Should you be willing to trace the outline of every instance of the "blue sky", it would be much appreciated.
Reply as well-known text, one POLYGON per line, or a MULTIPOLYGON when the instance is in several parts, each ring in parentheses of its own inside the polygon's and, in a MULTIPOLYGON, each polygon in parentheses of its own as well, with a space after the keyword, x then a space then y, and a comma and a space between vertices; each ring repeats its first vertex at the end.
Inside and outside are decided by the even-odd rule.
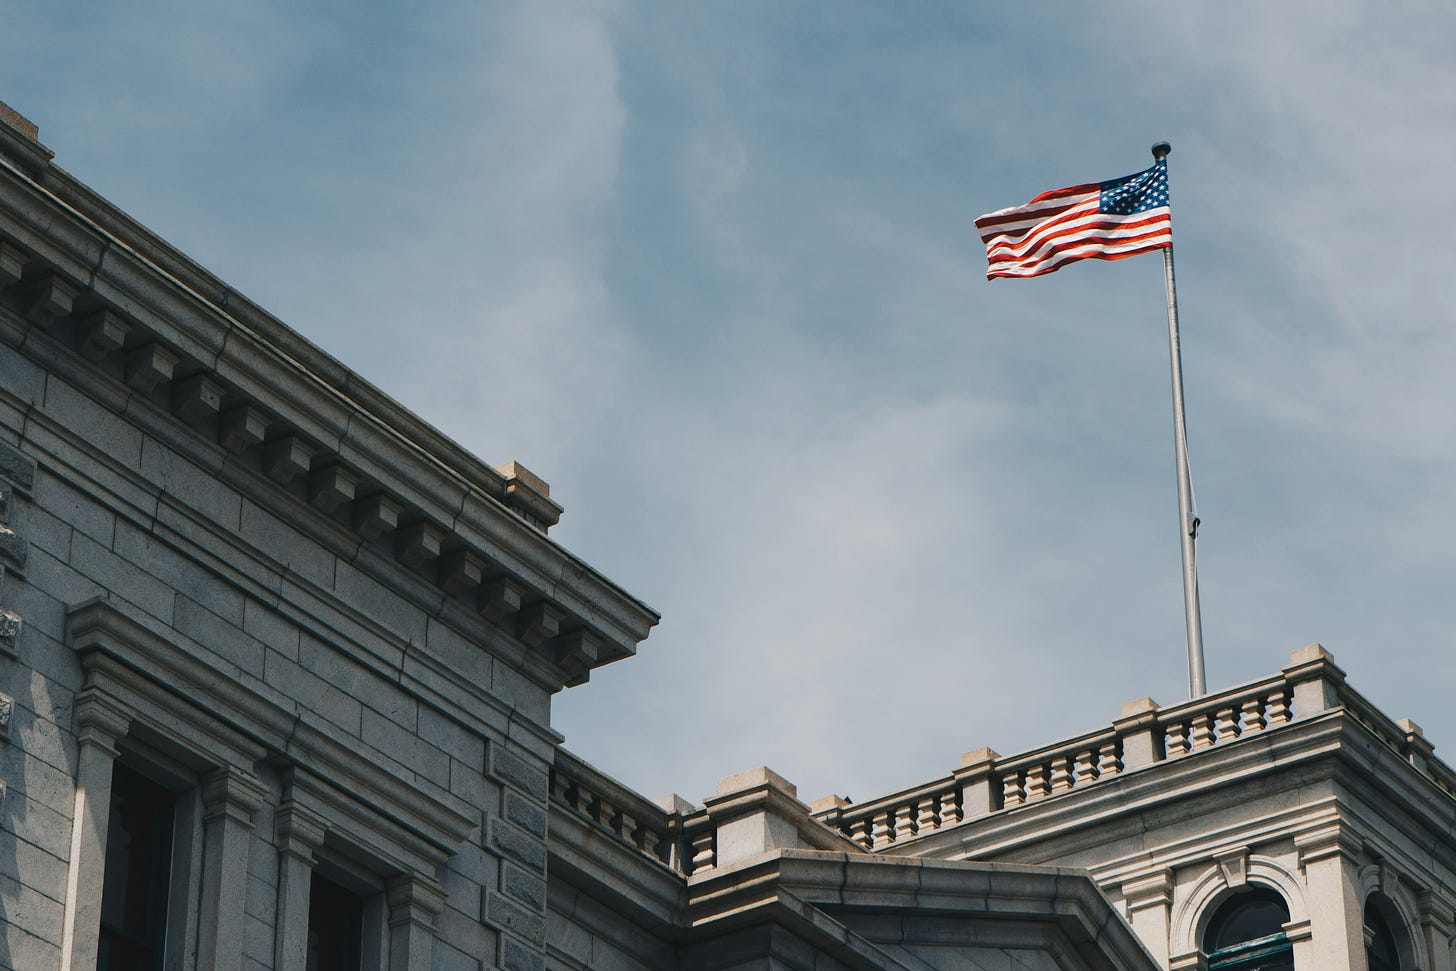
POLYGON ((5 4, 0 97, 36 122, 59 163, 486 459, 518 460, 547 479, 568 512, 553 536, 664 613, 641 653, 559 697, 555 717, 571 748, 641 790, 702 799, 718 777, 766 762, 812 798, 833 791, 861 799, 946 772, 981 744, 1007 753, 1110 722, 1127 699, 1181 700, 1186 688, 1161 261, 1077 264, 1043 280, 989 282, 971 219, 1056 187, 1144 169, 1152 141, 1169 139, 1190 442, 1203 529, 1200 562, 1210 688, 1275 672, 1294 648, 1319 640, 1387 713, 1421 722, 1439 750, 1456 743, 1451 636, 1456 276, 1448 268, 1456 65, 1448 51, 1456 14, 1439 4, 1108 4, 1091 20, 1082 5, 320 3, 5 4))

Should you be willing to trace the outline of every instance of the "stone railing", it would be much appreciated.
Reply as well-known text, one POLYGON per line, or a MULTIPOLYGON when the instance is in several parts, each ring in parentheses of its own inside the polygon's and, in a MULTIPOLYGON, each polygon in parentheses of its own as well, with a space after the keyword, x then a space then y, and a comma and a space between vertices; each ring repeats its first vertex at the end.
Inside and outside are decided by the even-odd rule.
POLYGON ((550 779, 550 793, 554 806, 579 818, 633 850, 663 865, 674 866, 678 816, 634 792, 565 750, 558 748, 550 779))
POLYGON ((1003 812, 1021 810, 1162 763, 1175 761, 1338 710, 1410 763, 1440 789, 1456 800, 1456 771, 1437 758, 1419 726, 1408 720, 1392 721, 1346 683, 1344 673, 1321 646, 1299 649, 1277 675, 1162 708, 1149 697, 1124 705, 1121 716, 1104 728, 1008 757, 985 748, 964 754, 961 766, 948 775, 858 805, 835 795, 804 806, 791 783, 763 768, 720 781, 718 794, 699 807, 672 796, 670 809, 645 801, 564 752, 551 782, 555 802, 684 874, 702 873, 763 852, 775 845, 894 853, 909 842, 1003 812))
POLYGON ((1157 711, 1157 724, 1160 730, 1163 758, 1172 759, 1274 728, 1292 720, 1292 690, 1282 674, 1277 677, 1243 686, 1218 695, 1208 696, 1157 711))
MULTIPOLYGON (((1310 713, 1330 708, 1337 699, 1315 698, 1311 690, 1324 691, 1326 668, 1338 672, 1321 647, 1296 652, 1290 667, 1272 677, 1172 706, 1160 707, 1149 697, 1124 705, 1122 716, 1105 728, 1007 757, 985 748, 963 755, 962 766, 948 776, 855 806, 842 800, 817 809, 814 816, 870 852, 892 851, 897 845, 998 812, 1013 810, 1095 785, 1125 773, 1168 760, 1176 759, 1283 725, 1294 719, 1296 694, 1308 695, 1306 706, 1310 713)), ((1342 687, 1342 677, 1329 679, 1332 686, 1342 687)), ((1390 722, 1390 735, 1399 734, 1399 727, 1390 722)))

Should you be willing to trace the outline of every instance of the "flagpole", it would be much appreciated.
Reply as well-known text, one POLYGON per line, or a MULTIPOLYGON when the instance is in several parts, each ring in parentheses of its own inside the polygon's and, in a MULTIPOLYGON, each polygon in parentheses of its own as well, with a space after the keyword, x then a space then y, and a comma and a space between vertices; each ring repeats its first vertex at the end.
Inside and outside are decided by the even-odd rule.
MULTIPOLYGON (((1187 445, 1180 343, 1178 323, 1172 240, 1163 251, 1164 271, 1168 321, 1177 472, 1190 698, 1197 698, 1205 693, 1205 676, 1196 563, 1196 539, 1199 522, 1192 509, 1192 492, 1187 445)), ((1154 159, 1162 162, 1172 150, 1168 142, 1157 142, 1151 148, 1154 159)))

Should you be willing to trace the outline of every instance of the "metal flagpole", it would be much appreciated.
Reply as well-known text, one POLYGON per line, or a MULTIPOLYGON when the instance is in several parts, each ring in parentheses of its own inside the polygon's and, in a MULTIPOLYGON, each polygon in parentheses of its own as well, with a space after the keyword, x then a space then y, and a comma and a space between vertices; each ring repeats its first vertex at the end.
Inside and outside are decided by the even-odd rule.
MULTIPOLYGON (((1190 698, 1195 698, 1205 693, 1205 677, 1196 564, 1196 539, 1199 522, 1192 509, 1192 492, 1186 436, 1180 342, 1178 325, 1172 241, 1163 253, 1169 335, 1180 524, 1190 698)), ((1154 158, 1160 162, 1172 151, 1169 143, 1159 141, 1150 148, 1154 158)))

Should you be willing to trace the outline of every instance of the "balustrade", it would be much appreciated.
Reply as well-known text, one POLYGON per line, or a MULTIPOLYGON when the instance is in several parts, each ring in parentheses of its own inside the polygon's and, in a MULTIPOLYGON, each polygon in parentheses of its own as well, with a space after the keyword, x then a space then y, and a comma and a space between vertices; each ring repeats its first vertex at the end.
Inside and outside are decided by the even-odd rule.
POLYGON ((550 777, 550 798, 558 806, 591 824, 594 828, 608 833, 645 856, 663 864, 671 864, 670 818, 664 810, 625 789, 617 783, 566 753, 560 753, 550 777))
MULTIPOLYGON (((1444 792, 1456 800, 1456 771, 1434 757, 1418 725, 1390 720, 1344 682, 1343 674, 1324 650, 1316 645, 1296 652, 1280 675, 1164 708, 1145 698, 1124 707, 1123 716, 1105 729, 1005 758, 986 748, 965 755, 962 768, 951 775, 856 806, 839 797, 810 816, 869 852, 894 852, 896 847, 994 814, 1041 804, 1159 762, 1181 759, 1281 728, 1299 717, 1308 719, 1337 708, 1400 754, 1444 792)), ((551 778, 552 802, 656 861, 692 873, 717 866, 717 832, 709 813, 681 804, 676 812, 665 812, 563 751, 551 778)))

